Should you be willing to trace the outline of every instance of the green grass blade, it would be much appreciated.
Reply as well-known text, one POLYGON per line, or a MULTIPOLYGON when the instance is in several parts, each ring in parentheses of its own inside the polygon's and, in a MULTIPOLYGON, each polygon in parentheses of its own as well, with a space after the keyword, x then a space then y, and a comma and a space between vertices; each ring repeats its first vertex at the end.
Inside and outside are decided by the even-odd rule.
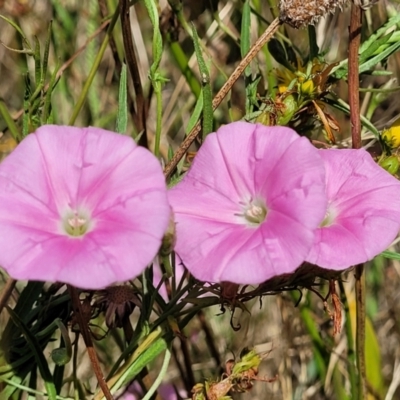
POLYGON ((213 131, 213 118, 212 95, 210 77, 208 69, 203 57, 200 46, 199 39, 197 32, 195 28, 194 24, 192 24, 193 39, 195 51, 199 67, 199 69, 202 81, 203 105, 203 141, 207 135, 213 131))
POLYGON ((128 118, 127 95, 127 69, 126 64, 123 64, 121 72, 119 89, 118 104, 118 111, 116 123, 116 132, 121 133, 126 133, 127 129, 128 118))
POLYGON ((21 330, 31 350, 35 357, 39 370, 44 381, 45 386, 48 397, 51 400, 56 400, 57 395, 56 390, 50 370, 47 362, 41 349, 39 344, 36 339, 31 333, 27 327, 24 323, 18 316, 10 307, 6 306, 10 316, 15 325, 21 330))

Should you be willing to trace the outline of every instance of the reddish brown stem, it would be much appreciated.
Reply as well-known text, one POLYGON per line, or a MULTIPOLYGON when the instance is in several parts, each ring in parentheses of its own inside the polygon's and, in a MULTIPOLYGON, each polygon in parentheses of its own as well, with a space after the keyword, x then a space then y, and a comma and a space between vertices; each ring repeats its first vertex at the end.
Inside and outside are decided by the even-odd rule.
MULTIPOLYGON (((360 7, 353 4, 351 10, 351 16, 349 34, 349 72, 348 76, 349 94, 350 115, 352 139, 352 146, 355 150, 361 148, 361 131, 360 110, 359 87, 359 64, 358 56, 361 38, 362 20, 362 11, 360 7)), ((364 399, 367 393, 366 388, 365 344, 365 280, 364 265, 356 265, 355 278, 356 310, 356 344, 358 375, 359 382, 358 387, 358 399, 364 399)))
POLYGON ((83 317, 82 305, 77 291, 78 290, 68 284, 68 288, 71 299, 74 312, 76 316, 80 331, 84 340, 92 366, 100 387, 104 395, 107 400, 113 400, 113 397, 108 387, 104 376, 102 372, 98 358, 95 350, 93 344, 89 330, 86 322, 83 317))
MULTIPOLYGON (((272 37, 281 25, 281 23, 277 17, 264 32, 252 47, 233 72, 229 78, 214 98, 212 104, 214 110, 218 107, 232 88, 234 84, 242 74, 245 69, 255 57, 261 49, 272 37)), ((164 174, 168 179, 175 169, 177 165, 197 136, 200 132, 201 128, 201 120, 197 123, 177 150, 172 158, 166 166, 164 170, 164 174)))
POLYGON ((348 78, 349 94, 350 116, 352 139, 352 147, 356 149, 361 148, 361 130, 360 111, 359 88, 359 71, 358 54, 360 45, 362 21, 362 12, 359 6, 352 5, 350 26, 349 33, 349 54, 348 63, 349 67, 348 78))

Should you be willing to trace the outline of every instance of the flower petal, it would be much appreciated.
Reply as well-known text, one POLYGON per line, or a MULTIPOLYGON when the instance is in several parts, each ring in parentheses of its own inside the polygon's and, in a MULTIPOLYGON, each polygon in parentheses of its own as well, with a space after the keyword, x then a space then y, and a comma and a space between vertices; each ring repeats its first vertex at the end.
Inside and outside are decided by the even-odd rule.
POLYGON ((339 270, 370 260, 388 247, 398 234, 400 227, 400 182, 375 163, 371 157, 365 150, 334 149, 320 151, 326 167, 327 191, 329 206, 334 215, 332 224, 316 230, 315 244, 307 258, 309 262, 324 268, 339 270))
POLYGON ((313 241, 313 231, 321 221, 326 209, 324 168, 317 150, 306 140, 301 138, 289 128, 269 127, 241 122, 236 122, 222 127, 215 133, 209 135, 197 154, 191 168, 183 180, 169 191, 169 199, 175 215, 177 235, 176 251, 189 271, 199 280, 213 282, 228 281, 241 284, 258 284, 271 277, 293 271, 300 265, 308 253, 313 241), (243 215, 243 201, 261 197, 267 207, 267 218, 258 226, 249 226, 243 215))
POLYGON ((134 278, 152 261, 160 246, 162 237, 168 224, 170 209, 167 198, 165 182, 159 162, 150 152, 137 146, 131 138, 96 128, 78 128, 54 126, 43 126, 23 140, 20 144, 0 165, 0 264, 15 278, 65 282, 88 289, 102 288, 115 282, 134 278), (80 237, 70 237, 63 230, 63 219, 66 210, 73 210, 84 208, 91 218, 91 229, 80 237))

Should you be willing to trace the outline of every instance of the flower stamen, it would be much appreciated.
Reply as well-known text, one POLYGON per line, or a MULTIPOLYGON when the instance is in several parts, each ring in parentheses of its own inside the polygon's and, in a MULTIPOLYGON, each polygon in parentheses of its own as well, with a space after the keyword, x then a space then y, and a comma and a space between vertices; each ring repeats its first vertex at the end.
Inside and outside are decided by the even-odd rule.
POLYGON ((251 199, 243 208, 243 214, 241 214, 248 223, 252 226, 257 226, 264 222, 267 214, 267 208, 263 200, 257 199, 251 199))
POLYGON ((69 212, 64 219, 63 227, 65 232, 70 236, 75 237, 83 236, 87 232, 90 224, 90 220, 84 213, 76 211, 69 212))

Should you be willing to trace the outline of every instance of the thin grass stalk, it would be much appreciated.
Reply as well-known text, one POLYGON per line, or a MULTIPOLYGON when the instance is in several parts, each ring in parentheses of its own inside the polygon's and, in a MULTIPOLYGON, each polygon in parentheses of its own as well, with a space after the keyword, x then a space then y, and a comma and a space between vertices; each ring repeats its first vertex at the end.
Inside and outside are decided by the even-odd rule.
POLYGON ((349 374, 351 394, 352 399, 358 399, 358 380, 356 368, 355 369, 356 364, 355 353, 356 353, 354 345, 352 325, 351 324, 351 317, 349 307, 348 299, 346 299, 345 290, 342 280, 338 280, 339 284, 341 296, 341 301, 343 305, 345 317, 345 330, 347 341, 347 357, 348 361, 347 366, 349 374))
POLYGON ((114 13, 111 21, 108 27, 105 38, 103 40, 102 44, 96 57, 93 64, 83 88, 78 100, 73 110, 72 115, 69 121, 69 125, 73 125, 75 122, 78 115, 82 108, 88 94, 89 89, 95 77, 103 57, 109 41, 113 29, 118 19, 119 15, 119 11, 117 8, 114 13))

